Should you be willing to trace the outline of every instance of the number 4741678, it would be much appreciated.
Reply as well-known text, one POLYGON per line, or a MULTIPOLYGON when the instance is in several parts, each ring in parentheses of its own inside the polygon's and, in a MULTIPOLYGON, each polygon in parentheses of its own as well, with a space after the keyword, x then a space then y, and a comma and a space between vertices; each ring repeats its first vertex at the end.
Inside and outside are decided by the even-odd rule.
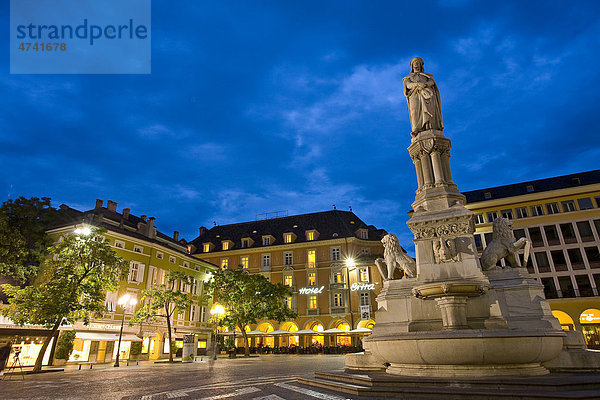
POLYGON ((66 43, 56 43, 58 42, 50 43, 37 43, 39 42, 31 43, 21 42, 18 49, 22 51, 44 51, 48 52, 55 51, 66 51, 66 43))

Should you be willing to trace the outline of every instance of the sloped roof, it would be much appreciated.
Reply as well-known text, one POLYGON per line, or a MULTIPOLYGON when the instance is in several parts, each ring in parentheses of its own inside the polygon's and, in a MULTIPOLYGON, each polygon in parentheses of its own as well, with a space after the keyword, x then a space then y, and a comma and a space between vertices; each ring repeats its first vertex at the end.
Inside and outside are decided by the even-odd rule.
POLYGON ((463 192, 461 193, 466 196, 467 203, 471 203, 490 200, 542 192, 600 183, 600 169, 590 171, 560 176, 506 185, 487 188, 463 192), (488 198, 485 197, 485 193, 489 193, 488 198))
MULTIPOLYGON (((206 231, 200 236, 190 242, 195 246, 198 252, 202 252, 202 244, 209 242, 218 245, 224 240, 231 240, 234 244, 234 248, 241 248, 241 238, 251 238, 254 242, 253 247, 262 247, 262 236, 271 235, 276 239, 270 245, 283 244, 283 233, 294 233, 297 237, 294 243, 307 242, 305 232, 311 230, 319 231, 319 235, 316 241, 356 236, 356 231, 360 229, 366 229, 368 233, 368 240, 379 241, 386 232, 371 225, 366 224, 351 211, 332 210, 328 211, 297 215, 271 219, 253 221, 216 226, 206 231)), ((214 251, 220 251, 219 247, 214 251)))
POLYGON ((49 229, 54 229, 85 222, 91 225, 100 226, 108 230, 130 236, 134 238, 156 243, 182 254, 188 255, 185 240, 181 239, 182 243, 178 242, 173 238, 157 230, 155 238, 150 237, 137 230, 139 223, 147 224, 148 220, 144 221, 141 217, 131 214, 126 218, 120 213, 109 210, 105 207, 99 207, 89 210, 83 212, 62 204, 57 214, 56 221, 49 229), (113 223, 106 221, 111 220, 113 223))

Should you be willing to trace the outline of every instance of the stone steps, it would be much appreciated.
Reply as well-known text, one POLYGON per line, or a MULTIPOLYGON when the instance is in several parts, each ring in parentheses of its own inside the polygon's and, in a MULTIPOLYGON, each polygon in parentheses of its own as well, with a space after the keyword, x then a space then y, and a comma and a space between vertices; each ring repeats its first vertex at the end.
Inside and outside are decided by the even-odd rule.
POLYGON ((521 399, 528 400, 551 399, 600 399, 600 374, 553 374, 541 377, 517 378, 493 378, 471 379, 427 378, 395 376, 383 373, 356 374, 350 373, 331 373, 317 372, 312 379, 302 378, 298 379, 299 383, 315 387, 357 396, 378 397, 399 397, 409 399, 480 399, 484 400, 497 399, 521 399))

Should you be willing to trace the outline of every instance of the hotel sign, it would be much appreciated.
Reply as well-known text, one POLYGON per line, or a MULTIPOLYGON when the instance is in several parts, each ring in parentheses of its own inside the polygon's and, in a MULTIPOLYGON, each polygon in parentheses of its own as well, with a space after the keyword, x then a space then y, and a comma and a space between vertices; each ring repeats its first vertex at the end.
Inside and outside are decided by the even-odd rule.
POLYGON ((375 286, 375 284, 373 283, 353 283, 350 290, 353 291, 359 291, 359 290, 363 291, 374 290, 375 286))
POLYGON ((324 286, 319 287, 321 288, 315 288, 317 287, 311 288, 300 288, 299 291, 300 294, 319 294, 323 292, 324 288, 324 286))

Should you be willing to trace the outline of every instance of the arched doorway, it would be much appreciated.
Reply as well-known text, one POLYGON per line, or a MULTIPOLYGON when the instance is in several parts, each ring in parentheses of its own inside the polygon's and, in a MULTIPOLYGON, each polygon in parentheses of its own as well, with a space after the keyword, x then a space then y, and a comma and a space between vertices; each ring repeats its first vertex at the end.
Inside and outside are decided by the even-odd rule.
MULTIPOLYGON (((274 348, 274 336, 258 336, 257 339, 257 346, 268 347, 274 348)), ((258 324, 256 330, 266 333, 272 332, 275 330, 271 323, 265 321, 258 324)))
MULTIPOLYGON (((290 345, 299 346, 299 335, 283 335, 280 340, 281 340, 281 346, 292 346, 290 345)), ((291 333, 298 332, 298 327, 295 322, 291 321, 282 323, 279 329, 287 331, 291 333)))
POLYGON ((317 334, 319 333, 324 331, 324 327, 323 326, 320 322, 316 321, 311 321, 306 325, 306 329, 309 329, 315 332, 316 334, 312 335, 311 344, 312 345, 318 345, 323 346, 324 344, 324 336, 321 334, 317 334))
POLYGON ((357 324, 357 328, 360 328, 373 329, 374 325, 375 325, 375 321, 371 319, 367 320, 362 320, 357 324))
POLYGON ((582 326, 583 334, 589 349, 600 350, 600 310, 596 309, 587 309, 581 313, 580 318, 580 322, 582 326))
POLYGON ((562 311, 558 310, 553 310, 555 311, 552 311, 553 316, 558 319, 562 329, 565 330, 574 330, 574 322, 572 318, 566 313, 562 311))
MULTIPOLYGON (((351 337, 348 335, 339 334, 334 336, 336 336, 335 344, 339 346, 351 346, 351 337)), ((333 323, 331 328, 336 328, 343 331, 348 332, 351 330, 350 324, 347 321, 343 320, 339 320, 333 323)))

